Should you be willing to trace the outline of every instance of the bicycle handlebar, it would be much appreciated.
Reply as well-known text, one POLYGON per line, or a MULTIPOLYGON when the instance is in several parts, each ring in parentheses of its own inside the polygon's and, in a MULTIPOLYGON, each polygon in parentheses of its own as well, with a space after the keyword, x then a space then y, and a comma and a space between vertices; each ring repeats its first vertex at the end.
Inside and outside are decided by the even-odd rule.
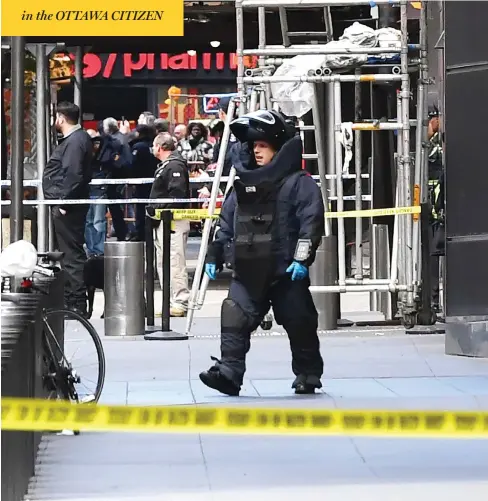
POLYGON ((39 259, 46 259, 52 262, 60 262, 64 256, 64 252, 58 252, 55 251, 51 252, 38 252, 37 255, 39 259))

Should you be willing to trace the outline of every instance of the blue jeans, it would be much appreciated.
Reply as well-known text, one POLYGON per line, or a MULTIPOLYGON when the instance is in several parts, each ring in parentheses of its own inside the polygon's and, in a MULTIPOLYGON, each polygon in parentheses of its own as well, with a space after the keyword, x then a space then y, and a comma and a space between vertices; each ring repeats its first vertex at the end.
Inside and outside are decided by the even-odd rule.
MULTIPOLYGON (((85 228, 85 238, 88 256, 96 256, 104 254, 104 245, 106 238, 107 225, 106 222, 106 205, 102 204, 91 204, 87 214, 85 228)), ((106 194, 90 195, 90 199, 99 199, 106 198, 106 194)))

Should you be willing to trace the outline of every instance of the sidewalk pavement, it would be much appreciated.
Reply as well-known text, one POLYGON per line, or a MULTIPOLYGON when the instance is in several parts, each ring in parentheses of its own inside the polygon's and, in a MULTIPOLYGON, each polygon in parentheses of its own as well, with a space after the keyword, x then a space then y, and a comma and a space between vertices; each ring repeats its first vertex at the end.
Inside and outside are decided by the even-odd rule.
MULTIPOLYGON (((434 499, 484 501, 488 490, 488 440, 398 439, 359 437, 308 437, 87 433, 78 436, 48 436, 43 440, 37 468, 27 499, 51 501, 109 501, 116 500, 161 501, 218 501, 231 497, 233 501, 256 500, 296 501, 299 497, 311 501, 430 501, 434 499)), ((210 355, 219 356, 219 304, 222 298, 222 291, 209 291, 209 302, 197 316, 195 337, 186 341, 160 342, 110 336, 102 336, 107 364, 106 382, 100 403, 139 405, 190 405, 195 404, 281 407, 488 410, 488 360, 445 356, 443 335, 412 336, 399 329, 364 328, 321 334, 321 347, 325 365, 322 391, 314 396, 297 396, 292 393, 289 344, 285 335, 277 330, 253 336, 242 397, 225 397, 205 387, 198 379, 198 373, 210 366, 210 355)), ((348 298, 342 300, 356 310, 365 297, 348 298)), ((103 335, 103 321, 94 316, 93 322, 103 335)), ((184 326, 184 318, 172 322, 174 330, 184 326)), ((67 352, 73 340, 68 332, 67 352)))

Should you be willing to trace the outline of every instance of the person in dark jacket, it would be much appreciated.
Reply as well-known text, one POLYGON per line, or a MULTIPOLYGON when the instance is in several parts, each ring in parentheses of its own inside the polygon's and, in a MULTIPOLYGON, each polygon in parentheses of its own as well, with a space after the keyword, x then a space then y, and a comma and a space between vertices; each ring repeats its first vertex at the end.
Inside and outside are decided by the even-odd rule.
MULTIPOLYGON (((125 162, 122 145, 114 136, 107 134, 99 135, 95 130, 88 130, 94 149, 94 157, 92 163, 92 179, 110 179, 117 176, 117 173, 123 169, 125 162)), ((89 207, 86 221, 85 232, 85 236, 87 252, 87 257, 102 256, 104 253, 104 245, 106 237, 106 206, 101 204, 94 204, 89 207)), ((90 198, 95 199, 100 199, 107 198, 108 189, 113 185, 92 185, 90 188, 90 198)))
POLYGON ((63 205, 62 200, 89 199, 89 184, 91 180, 92 172, 93 147, 90 136, 78 124, 80 112, 79 107, 72 103, 62 102, 57 106, 55 127, 62 135, 58 145, 54 150, 45 168, 43 176, 43 189, 45 198, 51 200, 60 200, 59 205, 52 206, 52 212, 55 234, 58 247, 64 254, 63 262, 66 280, 65 287, 65 306, 79 310, 82 314, 86 314, 86 288, 83 278, 83 272, 86 256, 83 248, 84 240, 85 221, 88 209, 87 205, 63 205))
MULTIPOLYGON (((120 132, 119 125, 116 119, 112 117, 108 117, 102 121, 99 127, 99 132, 101 136, 109 136, 115 140, 119 146, 118 155, 119 153, 118 168, 112 170, 110 177, 119 179, 130 176, 130 169, 132 161, 132 153, 128 141, 128 136, 120 132)), ((125 241, 128 233, 128 226, 124 218, 124 212, 122 204, 110 204, 108 207, 112 220, 113 230, 118 241, 125 241)), ((106 187, 106 195, 108 199, 121 199, 125 198, 126 186, 111 184, 106 187)))
POLYGON ((428 137, 429 141, 428 150, 428 187, 429 199, 432 210, 430 219, 431 231, 431 250, 431 297, 432 309, 438 313, 440 312, 440 257, 445 255, 445 234, 444 201, 443 149, 441 133, 439 129, 440 124, 439 117, 439 109, 435 106, 430 106, 428 112, 429 119, 428 128, 428 137))
POLYGON ((245 358, 250 346, 250 334, 259 326, 272 305, 277 324, 283 325, 289 337, 292 354, 292 369, 296 377, 292 385, 296 393, 312 393, 320 387, 323 365, 317 332, 318 316, 309 288, 308 268, 313 262, 324 231, 324 206, 319 188, 310 175, 302 169, 302 140, 278 112, 261 110, 243 116, 232 122, 230 129, 241 143, 247 143, 241 150, 241 160, 235 166, 239 178, 234 184, 233 190, 225 201, 220 216, 219 229, 207 255, 205 270, 210 279, 216 279, 216 272, 222 268, 226 253, 230 249, 233 277, 228 296, 223 302, 221 312, 221 358, 207 371, 201 373, 200 378, 207 386, 229 395, 239 395, 245 371, 245 358))
MULTIPOLYGON (((153 141, 153 152, 155 157, 161 161, 157 168, 153 185, 150 194, 150 198, 157 199, 171 198, 178 199, 190 199, 189 169, 186 163, 180 154, 176 150, 176 146, 172 135, 168 133, 159 133, 153 141)), ((173 220, 172 225, 170 259, 171 273, 171 290, 172 294, 170 312, 171 316, 178 317, 185 316, 188 308, 189 293, 188 282, 188 275, 186 263, 186 252, 188 235, 190 230, 189 220, 173 220)), ((162 285, 162 262, 163 224, 156 224, 155 241, 157 256, 157 269, 160 282, 162 285)), ((188 203, 183 203, 155 204, 151 205, 146 209, 151 218, 155 213, 155 209, 169 209, 188 208, 188 203)))
MULTIPOLYGON (((151 152, 153 141, 155 136, 153 127, 141 124, 136 127, 137 137, 131 144, 133 157, 132 164, 132 177, 137 178, 153 178, 158 164, 157 160, 151 152)), ((145 241, 145 204, 137 203, 135 209, 135 234, 132 240, 145 241)), ((135 198, 148 199, 152 188, 150 184, 140 184, 135 186, 134 192, 135 198)))

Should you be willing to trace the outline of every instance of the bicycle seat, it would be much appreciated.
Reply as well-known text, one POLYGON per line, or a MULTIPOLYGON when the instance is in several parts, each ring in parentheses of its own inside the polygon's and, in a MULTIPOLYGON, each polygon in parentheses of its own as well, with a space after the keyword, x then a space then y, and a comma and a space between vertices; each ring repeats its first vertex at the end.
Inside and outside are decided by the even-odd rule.
POLYGON ((53 251, 55 252, 38 253, 38 257, 46 259, 53 262, 59 262, 64 257, 64 253, 63 252, 53 251))

